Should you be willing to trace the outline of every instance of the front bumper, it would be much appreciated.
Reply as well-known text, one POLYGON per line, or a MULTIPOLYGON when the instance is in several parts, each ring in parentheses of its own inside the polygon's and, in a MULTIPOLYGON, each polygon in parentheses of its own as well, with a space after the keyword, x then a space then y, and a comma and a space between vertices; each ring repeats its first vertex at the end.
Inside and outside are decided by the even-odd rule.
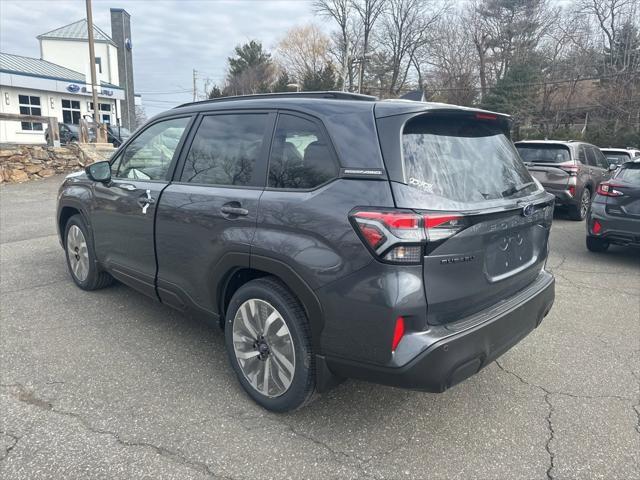
POLYGON ((408 354, 400 351, 402 346, 413 349, 419 349, 414 358, 402 367, 396 368, 384 367, 337 358, 326 357, 326 365, 334 375, 370 381, 376 383, 430 392, 441 392, 473 375, 511 348, 538 326, 553 305, 555 293, 555 280, 550 273, 542 271, 536 281, 524 290, 499 305, 452 324, 431 327, 428 331, 409 339, 403 338, 396 353, 408 354))

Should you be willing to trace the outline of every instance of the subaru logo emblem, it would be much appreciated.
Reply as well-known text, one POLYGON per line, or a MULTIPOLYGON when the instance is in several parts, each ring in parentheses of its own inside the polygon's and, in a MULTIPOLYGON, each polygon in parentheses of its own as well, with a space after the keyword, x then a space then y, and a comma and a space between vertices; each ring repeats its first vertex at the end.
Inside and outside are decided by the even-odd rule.
POLYGON ((525 217, 530 217, 534 212, 534 205, 532 204, 528 204, 524 206, 522 210, 522 215, 525 217))
POLYGON ((78 85, 74 84, 70 84, 65 88, 71 93, 75 93, 79 91, 80 89, 80 87, 78 85))

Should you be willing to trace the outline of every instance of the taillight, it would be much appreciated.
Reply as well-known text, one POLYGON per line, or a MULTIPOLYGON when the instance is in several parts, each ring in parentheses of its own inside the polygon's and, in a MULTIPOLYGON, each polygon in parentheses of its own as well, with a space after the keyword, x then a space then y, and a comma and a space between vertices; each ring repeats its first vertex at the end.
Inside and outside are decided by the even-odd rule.
POLYGON ((465 217, 458 214, 452 214, 428 213, 424 215, 409 211, 397 210, 361 210, 350 214, 354 225, 364 241, 376 255, 380 259, 393 263, 408 263, 412 264, 421 263, 423 255, 423 247, 426 242, 436 242, 451 237, 466 227, 465 217))
POLYGON ((567 173, 571 176, 577 176, 578 170, 578 165, 572 162, 563 162, 565 163, 561 163, 554 165, 558 168, 559 168, 567 173))
POLYGON ((623 192, 615 189, 615 187, 619 186, 606 182, 600 184, 597 189, 597 193, 602 196, 615 197, 624 196, 623 192))
POLYGON ((576 186, 574 185, 570 185, 568 188, 569 194, 573 197, 575 197, 576 191, 576 186))

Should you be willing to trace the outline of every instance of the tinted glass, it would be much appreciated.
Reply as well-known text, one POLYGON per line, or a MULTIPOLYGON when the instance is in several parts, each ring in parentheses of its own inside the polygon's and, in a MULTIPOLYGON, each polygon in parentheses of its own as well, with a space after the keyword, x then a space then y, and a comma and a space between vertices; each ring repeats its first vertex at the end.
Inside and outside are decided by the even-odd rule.
POLYGON ((209 116, 203 119, 194 138, 182 172, 181 181, 195 183, 217 185, 236 185, 243 186, 255 184, 253 177, 256 163, 260 157, 268 121, 268 114, 222 114, 209 116))
POLYGON ((604 153, 609 164, 615 164, 619 165, 631 159, 631 154, 624 152, 605 152, 604 153))
POLYGON ((473 202, 529 194, 536 190, 537 186, 518 156, 510 140, 497 125, 469 119, 418 118, 407 123, 402 136, 402 142, 406 183, 426 193, 461 202, 473 202))
POLYGON ((615 179, 624 181, 630 183, 634 185, 640 186, 640 165, 635 165, 631 166, 625 166, 619 169, 615 176, 615 179))
POLYGON ((279 117, 271 151, 269 166, 268 186, 272 188, 293 189, 306 189, 313 188, 335 178, 338 174, 339 170, 332 153, 319 127, 312 121, 292 115, 282 114, 279 117))
POLYGON ((596 158, 597 163, 600 168, 608 169, 609 164, 606 158, 602 152, 597 148, 594 148, 594 150, 596 158))
POLYGON ((571 160, 568 147, 554 145, 534 144, 517 144, 516 147, 520 156, 524 162, 541 163, 563 163, 571 160))
POLYGON ((587 164, 590 166, 598 166, 596 155, 594 149, 590 147, 585 147, 586 152, 587 164))
POLYGON ((178 145, 190 118, 179 118, 156 123, 146 129, 128 145, 122 157, 121 164, 117 174, 118 178, 124 178, 146 180, 162 180, 166 178, 168 169, 178 145))

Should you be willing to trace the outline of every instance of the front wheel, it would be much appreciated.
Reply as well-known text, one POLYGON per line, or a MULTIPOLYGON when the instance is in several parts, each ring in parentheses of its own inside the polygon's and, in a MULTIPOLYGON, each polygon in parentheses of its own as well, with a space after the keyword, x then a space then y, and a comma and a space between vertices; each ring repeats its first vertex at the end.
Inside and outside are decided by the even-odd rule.
POLYGON ((586 236, 586 245, 588 250, 594 252, 605 252, 609 247, 609 242, 603 239, 590 236, 586 236))
POLYGON ((225 342, 230 362, 241 385, 251 398, 264 408, 277 412, 286 412, 302 407, 312 398, 315 388, 315 367, 310 338, 310 327, 304 311, 298 300, 283 284, 273 277, 263 277, 249 282, 241 287, 233 296, 227 309, 225 327, 225 342))
POLYGON ((99 270, 92 242, 86 225, 81 215, 78 214, 71 217, 68 221, 65 228, 65 250, 68 269, 71 276, 76 285, 84 290, 94 290, 106 287, 113 282, 113 278, 106 272, 99 270))

